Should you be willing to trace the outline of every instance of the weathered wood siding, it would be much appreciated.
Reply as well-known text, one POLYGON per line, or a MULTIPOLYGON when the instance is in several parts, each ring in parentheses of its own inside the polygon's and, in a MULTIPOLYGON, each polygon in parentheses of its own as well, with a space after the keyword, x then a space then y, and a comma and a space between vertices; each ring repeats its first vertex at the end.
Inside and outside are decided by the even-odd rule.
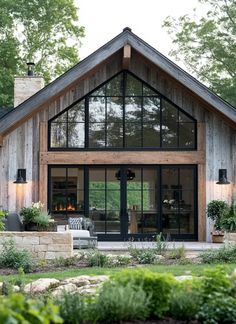
MULTIPOLYGON (((109 61, 105 62, 80 80, 69 89, 65 89, 65 92, 53 99, 44 106, 41 111, 25 122, 16 129, 4 137, 3 142, 3 146, 0 150, 0 161, 1 165, 0 174, 0 206, 13 211, 18 209, 23 205, 28 205, 33 201, 37 201, 39 198, 38 186, 39 180, 39 123, 48 120, 77 100, 81 98, 96 87, 111 77, 122 69, 123 50, 110 57, 109 61), (18 168, 26 168, 28 184, 20 188, 12 183, 16 178, 16 173, 18 168)), ((200 123, 205 124, 206 132, 204 147, 206 151, 206 165, 200 172, 206 176, 206 203, 213 199, 225 199, 229 201, 235 197, 235 190, 236 172, 235 168, 236 158, 236 132, 225 121, 222 117, 212 112, 212 107, 209 107, 194 94, 154 65, 149 63, 146 59, 132 49, 129 65, 129 70, 135 74, 172 101, 190 114, 200 123), (219 168, 227 168, 228 172, 228 178, 232 183, 227 186, 215 185, 218 178, 218 172, 219 168)), ((157 159, 156 164, 161 163, 157 159)), ((177 162, 173 159, 173 164, 177 162)))

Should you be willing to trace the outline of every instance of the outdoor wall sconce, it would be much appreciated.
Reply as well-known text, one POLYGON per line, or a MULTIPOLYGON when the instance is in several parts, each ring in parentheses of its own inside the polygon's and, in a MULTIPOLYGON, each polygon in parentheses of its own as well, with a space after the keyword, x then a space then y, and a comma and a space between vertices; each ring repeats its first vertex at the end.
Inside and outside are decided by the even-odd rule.
MULTIPOLYGON (((126 177, 128 181, 130 181, 134 179, 135 177, 135 172, 134 172, 129 169, 127 169, 126 173, 126 177)), ((115 175, 116 179, 119 180, 121 179, 121 174, 120 169, 115 175)))
POLYGON ((17 172, 17 177, 16 181, 13 182, 16 184, 25 184, 27 183, 26 178, 26 169, 18 169, 17 172))
POLYGON ((219 169, 219 181, 215 183, 223 185, 227 184, 231 184, 230 183, 227 179, 227 169, 219 169))

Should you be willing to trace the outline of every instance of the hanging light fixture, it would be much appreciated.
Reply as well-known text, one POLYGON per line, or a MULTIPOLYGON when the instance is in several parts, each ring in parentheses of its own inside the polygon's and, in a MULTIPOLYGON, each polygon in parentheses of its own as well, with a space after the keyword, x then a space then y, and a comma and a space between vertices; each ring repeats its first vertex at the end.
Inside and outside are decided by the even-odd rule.
MULTIPOLYGON (((134 172, 129 169, 127 169, 126 172, 126 177, 127 181, 130 181, 134 179, 135 177, 135 172, 134 172)), ((116 172, 115 176, 117 180, 120 180, 121 178, 121 171, 119 170, 120 171, 116 172)))
POLYGON ((227 180, 227 169, 219 169, 219 181, 215 183, 217 184, 222 184, 220 185, 229 184, 231 183, 227 180))
POLYGON ((16 184, 25 184, 27 183, 26 178, 26 169, 18 169, 17 172, 17 177, 16 181, 13 182, 16 184))

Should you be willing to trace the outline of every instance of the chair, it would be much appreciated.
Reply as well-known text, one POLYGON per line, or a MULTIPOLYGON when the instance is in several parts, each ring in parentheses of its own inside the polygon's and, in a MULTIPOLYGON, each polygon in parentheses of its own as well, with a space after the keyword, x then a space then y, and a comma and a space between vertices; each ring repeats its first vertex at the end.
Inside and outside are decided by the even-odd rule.
POLYGON ((76 248, 84 248, 91 247, 93 248, 97 246, 97 238, 96 236, 92 236, 90 235, 93 229, 93 225, 91 220, 84 217, 80 217, 76 218, 70 217, 68 220, 69 230, 71 233, 73 237, 73 247, 76 248))

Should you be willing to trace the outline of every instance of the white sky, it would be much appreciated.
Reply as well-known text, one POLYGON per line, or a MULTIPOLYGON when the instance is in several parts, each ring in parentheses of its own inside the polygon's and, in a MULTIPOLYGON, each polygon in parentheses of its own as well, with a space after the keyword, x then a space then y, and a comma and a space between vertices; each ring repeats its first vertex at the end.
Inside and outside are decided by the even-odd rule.
MULTIPOLYGON (((173 46, 170 37, 165 29, 161 27, 165 18, 169 15, 178 18, 180 15, 189 14, 193 16, 193 8, 197 9, 195 17, 203 16, 207 9, 206 5, 199 4, 197 0, 75 0, 76 5, 79 7, 79 13, 80 25, 85 26, 85 37, 82 41, 82 46, 80 49, 80 58, 82 59, 89 55, 114 37, 122 31, 124 27, 130 27, 134 33, 163 54, 167 56, 173 46)), ((179 61, 177 64, 182 65, 179 61)))

